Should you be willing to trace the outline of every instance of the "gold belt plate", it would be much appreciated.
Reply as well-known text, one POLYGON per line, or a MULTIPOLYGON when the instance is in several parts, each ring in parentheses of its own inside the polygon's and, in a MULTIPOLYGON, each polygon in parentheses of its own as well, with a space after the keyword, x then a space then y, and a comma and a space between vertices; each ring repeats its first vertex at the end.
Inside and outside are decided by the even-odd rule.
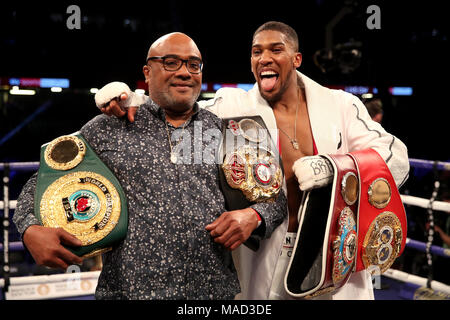
POLYGON ((81 241, 83 246, 94 244, 107 236, 114 228, 117 224, 120 216, 121 208, 121 203, 118 191, 110 181, 101 175, 93 172, 85 171, 80 171, 65 175, 56 180, 47 188, 42 197, 40 204, 40 217, 43 225, 47 227, 62 228, 75 236, 81 241))

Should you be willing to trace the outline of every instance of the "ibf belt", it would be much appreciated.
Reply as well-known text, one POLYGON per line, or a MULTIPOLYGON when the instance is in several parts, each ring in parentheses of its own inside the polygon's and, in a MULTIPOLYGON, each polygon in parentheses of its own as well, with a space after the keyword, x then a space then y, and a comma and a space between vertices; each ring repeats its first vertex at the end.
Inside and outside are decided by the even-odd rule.
POLYGON ((227 202, 227 206, 229 210, 233 210, 245 208, 253 203, 267 201, 274 201, 281 189, 283 180, 283 173, 279 156, 270 134, 264 122, 260 116, 254 116, 250 117, 244 117, 224 119, 223 132, 223 142, 221 147, 222 173, 221 178, 222 186, 227 202))
POLYGON ((397 257, 401 255, 404 249, 406 243, 407 229, 406 213, 397 187, 390 171, 381 157, 377 152, 371 149, 353 152, 349 153, 353 158, 357 167, 360 178, 360 192, 358 220, 358 251, 357 256, 356 271, 367 269, 373 274, 380 274, 388 270, 397 257))
POLYGON ((403 251, 406 241, 406 216, 402 202, 394 180, 386 164, 376 151, 369 149, 342 155, 324 155, 331 162, 334 172, 333 183, 324 188, 314 189, 306 193, 301 209, 300 222, 292 259, 286 272, 285 287, 288 293, 295 298, 308 298, 335 291, 347 282, 351 272, 366 269, 370 272, 380 274, 386 271, 403 251))
POLYGON ((38 175, 35 202, 35 215, 45 227, 62 228, 75 236, 82 242, 82 247, 67 248, 79 256, 90 257, 102 253, 111 249, 113 245, 124 238, 127 230, 128 218, 126 199, 119 182, 113 174, 98 157, 81 135, 75 134, 60 137, 41 147, 41 157, 38 175))

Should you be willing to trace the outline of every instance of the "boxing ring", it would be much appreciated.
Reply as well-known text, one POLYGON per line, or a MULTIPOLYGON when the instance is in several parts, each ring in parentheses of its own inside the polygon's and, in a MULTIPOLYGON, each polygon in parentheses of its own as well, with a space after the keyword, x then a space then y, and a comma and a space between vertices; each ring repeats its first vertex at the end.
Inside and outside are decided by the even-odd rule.
MULTIPOLYGON (((10 234, 15 228, 11 221, 11 213, 16 207, 18 201, 9 199, 9 191, 11 172, 24 171, 38 171, 39 162, 23 162, 21 163, 0 163, 0 170, 3 174, 3 200, 0 200, 0 209, 2 216, 3 237, 0 246, 3 258, 0 286, 2 293, 0 299, 14 300, 49 299, 93 299, 100 271, 81 271, 80 266, 71 266, 63 273, 39 275, 11 276, 10 252, 25 251, 23 244, 19 239, 10 242, 10 234)), ((374 285, 375 300, 450 300, 450 285, 434 280, 431 271, 426 278, 392 268, 380 276, 374 275, 372 278, 374 285)), ((406 244, 406 249, 415 251, 419 254, 425 254, 429 269, 432 270, 432 256, 437 256, 450 259, 450 249, 443 248, 432 244, 434 237, 434 212, 439 211, 450 214, 450 202, 436 200, 440 186, 440 180, 435 178, 433 191, 429 199, 404 194, 400 195, 407 210, 409 206, 421 207, 426 214, 429 226, 427 242, 423 242, 408 238, 406 244)), ((450 171, 450 162, 444 162, 410 159, 411 168, 418 168, 423 170, 442 171, 450 171)))

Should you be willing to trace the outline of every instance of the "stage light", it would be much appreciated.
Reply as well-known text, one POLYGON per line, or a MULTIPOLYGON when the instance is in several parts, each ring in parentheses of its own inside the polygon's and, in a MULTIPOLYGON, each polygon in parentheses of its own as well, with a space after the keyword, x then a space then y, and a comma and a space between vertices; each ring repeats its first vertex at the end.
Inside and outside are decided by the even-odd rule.
POLYGON ((362 98, 365 99, 369 99, 373 98, 373 94, 371 93, 364 93, 366 94, 362 94, 362 98))
POLYGON ((69 79, 63 78, 40 78, 40 87, 43 88, 59 87, 62 88, 68 88, 70 87, 70 83, 69 79))
POLYGON ((21 89, 20 90, 18 86, 13 86, 13 88, 8 92, 12 95, 35 95, 36 91, 35 90, 21 89))
POLYGON ((413 88, 411 87, 390 87, 389 90, 390 93, 395 96, 409 96, 413 95, 413 88))
POLYGON ((97 93, 99 89, 97 88, 91 88, 90 91, 90 93, 95 94, 97 93))
POLYGON ((205 99, 211 99, 215 97, 215 92, 203 92, 202 94, 201 92, 201 97, 205 99))
POLYGON ((62 92, 62 88, 60 87, 51 87, 51 92, 57 93, 62 92))

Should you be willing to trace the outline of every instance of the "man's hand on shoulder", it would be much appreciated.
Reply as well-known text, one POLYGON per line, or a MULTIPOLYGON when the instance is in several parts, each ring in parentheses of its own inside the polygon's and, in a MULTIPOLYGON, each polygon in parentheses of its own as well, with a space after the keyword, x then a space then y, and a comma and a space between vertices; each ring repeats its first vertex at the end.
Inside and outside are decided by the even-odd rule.
POLYGON ((133 93, 128 86, 122 82, 112 82, 99 89, 95 96, 95 101, 98 108, 105 114, 109 116, 113 115, 120 118, 126 115, 130 122, 134 122, 134 117, 137 112, 138 107, 146 100, 144 95, 133 93))

